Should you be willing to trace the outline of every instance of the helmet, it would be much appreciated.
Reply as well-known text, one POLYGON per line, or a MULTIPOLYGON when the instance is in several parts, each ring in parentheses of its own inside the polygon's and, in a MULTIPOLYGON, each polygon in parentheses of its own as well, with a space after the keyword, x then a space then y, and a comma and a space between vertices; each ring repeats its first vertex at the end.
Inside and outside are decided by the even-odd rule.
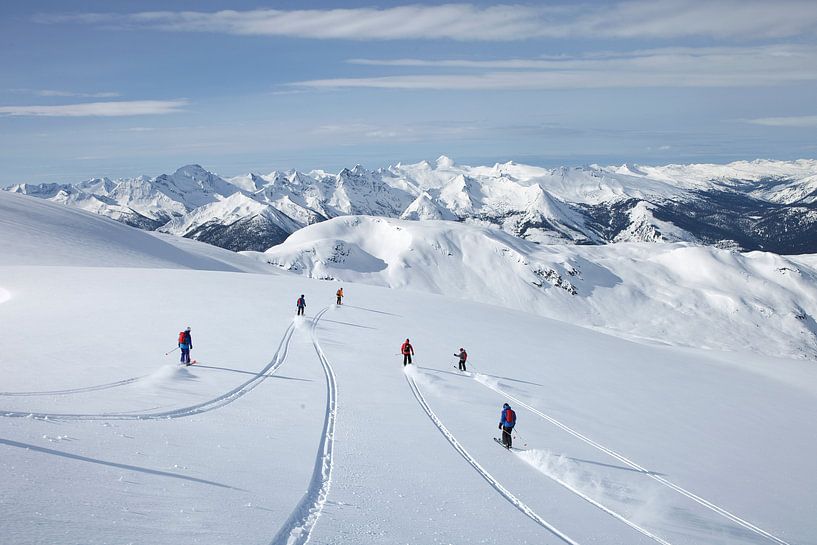
POLYGON ((299 296, 303 298, 304 296, 304 294, 302 294, 299 296))
POLYGON ((185 330, 186 331, 191 331, 191 327, 189 326, 187 326, 185 330))
POLYGON ((504 403, 503 406, 504 409, 509 409, 510 407, 511 406, 507 403, 504 403))
POLYGON ((460 351, 464 351, 464 348, 462 347, 459 348, 460 351))

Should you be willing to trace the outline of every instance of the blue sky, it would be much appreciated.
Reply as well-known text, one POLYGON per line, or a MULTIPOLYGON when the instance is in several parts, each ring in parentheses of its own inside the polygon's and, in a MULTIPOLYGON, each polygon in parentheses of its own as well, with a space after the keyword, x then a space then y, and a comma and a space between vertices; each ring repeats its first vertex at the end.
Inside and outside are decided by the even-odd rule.
POLYGON ((157 175, 192 161, 225 175, 293 168, 334 170, 359 163, 370 168, 449 155, 459 162, 476 164, 510 160, 545 165, 612 163, 723 162, 742 158, 817 158, 817 2, 797 0, 757 1, 630 0, 623 2, 458 3, 205 2, 34 1, 0 5, 0 183, 79 180, 93 176, 157 175))

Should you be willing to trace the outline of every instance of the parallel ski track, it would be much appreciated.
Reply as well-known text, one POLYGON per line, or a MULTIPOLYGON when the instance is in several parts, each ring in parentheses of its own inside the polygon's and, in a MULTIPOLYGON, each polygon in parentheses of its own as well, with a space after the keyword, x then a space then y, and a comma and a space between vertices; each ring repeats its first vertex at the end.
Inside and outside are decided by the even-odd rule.
POLYGON ((252 378, 233 389, 219 396, 204 402, 190 406, 168 411, 132 414, 114 413, 88 414, 76 414, 54 413, 23 411, 6 411, 0 410, 0 416, 12 418, 26 418, 64 420, 152 420, 182 418, 207 412, 227 405, 247 394, 277 370, 286 360, 289 345, 295 326, 293 321, 287 328, 271 361, 252 378))
POLYGON ((146 377, 142 376, 140 377, 133 377, 109 383, 91 386, 62 390, 40 391, 18 392, 0 392, 0 396, 8 397, 19 396, 47 396, 76 394, 101 390, 113 388, 127 385, 146 377))
POLYGON ((515 496, 476 461, 445 426, 429 406, 413 378, 406 373, 406 379, 414 396, 427 415, 452 446, 487 482, 513 505, 523 513, 565 543, 572 545, 578 545, 578 543, 544 519, 531 508, 515 496))
POLYGON ((554 418, 538 410, 498 387, 477 379, 477 382, 494 391, 504 396, 518 405, 523 407, 591 446, 603 452, 636 470, 718 514, 754 533, 780 545, 792 545, 786 541, 768 532, 726 510, 649 470, 611 449, 595 441, 573 429, 554 418))
POLYGON ((307 543, 327 500, 332 479, 335 427, 337 416, 337 385, 334 371, 319 343, 316 330, 319 320, 331 307, 326 307, 317 313, 312 323, 311 331, 312 343, 325 374, 327 387, 326 398, 326 410, 322 437, 309 487, 299 503, 271 541, 271 545, 303 545, 307 543))

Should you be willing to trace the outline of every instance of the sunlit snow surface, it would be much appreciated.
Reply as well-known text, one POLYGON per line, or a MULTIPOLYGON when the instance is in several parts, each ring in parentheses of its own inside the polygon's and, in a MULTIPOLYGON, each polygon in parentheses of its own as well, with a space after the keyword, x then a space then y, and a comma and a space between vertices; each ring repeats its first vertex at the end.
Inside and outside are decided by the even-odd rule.
POLYGON ((443 221, 411 221, 360 216, 337 218, 299 230, 284 243, 254 257, 305 276, 429 292, 462 299, 490 303, 581 325, 594 327, 648 342, 732 350, 747 350, 768 355, 817 358, 817 271, 812 257, 784 256, 762 252, 743 253, 683 243, 671 244, 623 243, 602 246, 540 245, 525 241, 494 228, 443 221))
POLYGON ((817 371, 812 361, 636 342, 527 313, 418 291, 345 283, 345 305, 333 305, 338 283, 300 277, 186 240, 178 247, 144 233, 94 238, 98 218, 70 213, 47 203, 35 218, 0 195, 0 322, 2 329, 0 415, 0 542, 13 544, 194 543, 389 543, 670 544, 817 543, 817 462, 815 458, 817 371), (508 452, 494 442, 501 403, 508 401, 519 417, 516 451, 508 452), (174 347, 179 329, 192 327, 197 366, 176 367, 174 347), (397 352, 407 336, 416 348, 415 366, 405 371, 397 352), (461 345, 469 349, 469 373, 457 372, 453 354, 461 345), (305 318, 294 318, 294 299, 303 292, 308 302, 305 318))

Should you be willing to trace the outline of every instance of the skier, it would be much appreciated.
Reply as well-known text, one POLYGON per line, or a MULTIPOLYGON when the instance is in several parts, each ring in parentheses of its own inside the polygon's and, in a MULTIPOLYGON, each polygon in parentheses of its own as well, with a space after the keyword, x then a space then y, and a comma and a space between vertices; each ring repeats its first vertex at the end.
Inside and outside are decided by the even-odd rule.
POLYGON ((305 298, 303 294, 301 294, 299 298, 298 298, 296 302, 297 310, 297 315, 303 315, 306 305, 305 298))
POLYGON ((337 305, 341 305, 342 303, 342 299, 344 296, 343 289, 342 287, 337 290, 336 294, 337 298, 337 305))
POLYGON ((502 444, 509 450, 512 446, 512 438, 511 434, 516 422, 516 415, 508 403, 505 403, 502 409, 501 416, 498 428, 502 430, 502 444))
POLYGON ((413 346, 410 343, 408 337, 401 347, 401 352, 403 355, 403 362, 404 368, 408 364, 412 364, 412 356, 414 352, 413 346))
POLYGON ((181 356, 180 363, 190 366, 190 350, 192 350, 192 345, 191 328, 188 326, 187 328, 179 333, 178 345, 181 352, 181 356))
POLYGON ((458 353, 453 354, 459 358, 459 370, 465 372, 466 370, 466 362, 468 355, 464 348, 461 347, 458 353))

